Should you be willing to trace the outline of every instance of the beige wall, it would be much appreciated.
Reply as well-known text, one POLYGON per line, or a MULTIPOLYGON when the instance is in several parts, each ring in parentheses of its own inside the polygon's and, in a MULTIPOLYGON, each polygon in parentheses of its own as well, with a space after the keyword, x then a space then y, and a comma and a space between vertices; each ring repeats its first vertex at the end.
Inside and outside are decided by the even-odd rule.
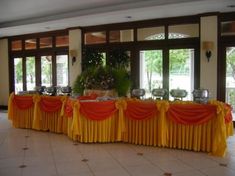
POLYGON ((69 65, 69 77, 70 81, 69 81, 71 86, 73 86, 74 82, 75 81, 77 76, 81 73, 81 58, 82 54, 81 49, 81 45, 82 41, 81 36, 81 30, 79 29, 75 29, 77 30, 70 30, 69 33, 69 51, 72 50, 76 50, 77 55, 76 57, 76 61, 72 66, 72 59, 73 58, 69 57, 70 60, 69 65))
POLYGON ((1 77, 0 82, 0 105, 6 105, 8 104, 9 88, 9 77, 8 60, 8 41, 7 39, 3 39, 1 40, 0 41, 0 73, 1 77))
POLYGON ((218 21, 217 16, 209 16, 207 17, 201 17, 201 25, 200 29, 201 35, 201 53, 200 62, 201 60, 200 69, 201 67, 200 76, 200 87, 203 88, 209 89, 210 94, 210 98, 215 99, 217 98, 217 25, 218 21), (214 48, 212 51, 212 55, 209 62, 207 60, 205 54, 205 50, 203 50, 202 45, 203 41, 212 41, 214 44, 214 48))

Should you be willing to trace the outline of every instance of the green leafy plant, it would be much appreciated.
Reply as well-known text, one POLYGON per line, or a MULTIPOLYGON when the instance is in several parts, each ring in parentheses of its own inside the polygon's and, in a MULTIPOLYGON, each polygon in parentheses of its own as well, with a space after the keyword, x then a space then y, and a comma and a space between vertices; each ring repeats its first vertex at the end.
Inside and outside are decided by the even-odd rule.
POLYGON ((110 66, 115 68, 122 67, 127 68, 129 66, 130 62, 130 56, 129 56, 127 51, 123 49, 117 48, 119 49, 113 49, 113 50, 109 52, 109 64, 110 66))
POLYGON ((101 67, 91 67, 88 69, 82 72, 77 78, 75 82, 73 87, 73 91, 82 95, 85 88, 86 89, 91 89, 106 90, 115 89, 119 96, 126 96, 131 84, 129 73, 123 68, 119 67, 120 68, 115 68, 105 67, 99 66, 101 67))
POLYGON ((82 68, 85 69, 89 68, 90 67, 95 67, 100 66, 104 63, 103 62, 104 57, 102 53, 92 48, 85 48, 83 53, 84 57, 82 61, 82 68))
POLYGON ((121 67, 117 68, 113 70, 114 78, 114 87, 116 91, 118 94, 118 96, 126 96, 127 93, 131 85, 130 76, 126 69, 121 67))

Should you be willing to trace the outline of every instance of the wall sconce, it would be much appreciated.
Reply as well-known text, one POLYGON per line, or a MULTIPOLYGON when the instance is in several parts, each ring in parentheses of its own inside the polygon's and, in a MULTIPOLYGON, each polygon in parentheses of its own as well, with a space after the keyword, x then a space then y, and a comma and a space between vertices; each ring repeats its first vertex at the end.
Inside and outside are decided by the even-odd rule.
POLYGON ((72 59, 72 64, 73 66, 76 61, 77 51, 75 50, 70 50, 69 52, 70 56, 72 59))
POLYGON ((210 41, 204 41, 203 44, 203 50, 207 51, 206 52, 205 54, 207 58, 208 63, 210 60, 211 54, 212 56, 211 50, 213 49, 214 45, 214 43, 210 41))

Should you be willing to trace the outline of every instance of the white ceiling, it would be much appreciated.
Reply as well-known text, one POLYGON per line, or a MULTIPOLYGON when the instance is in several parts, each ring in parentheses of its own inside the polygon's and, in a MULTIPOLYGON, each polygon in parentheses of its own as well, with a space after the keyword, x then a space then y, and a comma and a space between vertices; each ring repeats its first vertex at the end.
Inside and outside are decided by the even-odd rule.
POLYGON ((87 26, 112 23, 134 21, 148 19, 171 17, 199 14, 209 12, 225 12, 234 11, 235 9, 227 6, 235 5, 235 0, 0 0, 0 37, 19 35, 23 34, 48 31, 61 29, 65 29, 71 27, 87 26))

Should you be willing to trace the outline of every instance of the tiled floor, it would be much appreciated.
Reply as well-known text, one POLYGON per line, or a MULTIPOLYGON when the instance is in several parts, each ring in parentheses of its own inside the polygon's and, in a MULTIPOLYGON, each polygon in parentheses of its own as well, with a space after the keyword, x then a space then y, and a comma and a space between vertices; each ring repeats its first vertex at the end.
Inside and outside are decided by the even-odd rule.
POLYGON ((235 176, 235 136, 228 139, 228 153, 225 158, 213 157, 205 153, 169 149, 163 148, 139 146, 128 144, 119 143, 99 144, 87 144, 75 143, 64 135, 50 133, 24 129, 16 129, 11 127, 11 123, 7 119, 6 113, 0 113, 0 176, 206 176, 235 176))

